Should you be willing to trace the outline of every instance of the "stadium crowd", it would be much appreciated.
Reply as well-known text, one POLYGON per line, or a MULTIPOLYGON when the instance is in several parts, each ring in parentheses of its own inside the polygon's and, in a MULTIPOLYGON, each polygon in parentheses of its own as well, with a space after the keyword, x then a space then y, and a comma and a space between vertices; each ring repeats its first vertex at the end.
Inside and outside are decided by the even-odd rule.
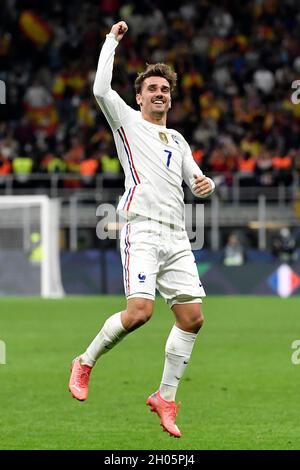
POLYGON ((168 119, 168 127, 181 131, 191 145, 195 160, 207 174, 225 175, 226 184, 231 184, 233 175, 238 175, 241 184, 268 186, 279 184, 291 185, 293 174, 300 174, 300 106, 292 103, 292 82, 300 78, 300 3, 296 0, 230 0, 214 1, 202 0, 172 1, 171 6, 155 0, 126 1, 114 0, 82 0, 42 2, 31 0, 7 0, 3 2, 0 36, 0 77, 6 84, 7 104, 0 107, 0 183, 7 174, 55 173, 75 173, 87 177, 99 173, 119 173, 120 169, 110 131, 93 97, 92 88, 100 47, 112 23, 123 18, 131 28, 115 58, 114 86, 130 105, 136 108, 133 83, 138 72, 144 69, 146 63, 168 62, 178 74, 178 85, 168 119))

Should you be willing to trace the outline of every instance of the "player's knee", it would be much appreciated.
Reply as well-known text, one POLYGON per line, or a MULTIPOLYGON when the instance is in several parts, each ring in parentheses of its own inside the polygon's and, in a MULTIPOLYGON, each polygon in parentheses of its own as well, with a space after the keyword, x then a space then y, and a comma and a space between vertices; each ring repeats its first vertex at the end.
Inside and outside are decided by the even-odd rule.
POLYGON ((148 322, 152 315, 153 307, 153 302, 145 299, 134 299, 134 302, 131 302, 130 306, 128 306, 128 313, 131 319, 131 325, 130 329, 134 329, 139 327, 148 322))
POLYGON ((202 311, 201 305, 193 304, 184 304, 182 305, 177 305, 172 308, 174 312, 176 317, 178 327, 185 331, 191 332, 192 333, 196 333, 200 330, 203 325, 204 321, 204 317, 202 311))
POLYGON ((203 325, 204 321, 204 317, 201 311, 202 310, 199 311, 194 313, 194 315, 189 316, 186 320, 186 330, 194 333, 198 333, 198 332, 201 328, 203 325))
POLYGON ((204 323, 204 316, 202 312, 200 311, 197 317, 193 319, 192 329, 193 328, 197 333, 200 330, 204 323))

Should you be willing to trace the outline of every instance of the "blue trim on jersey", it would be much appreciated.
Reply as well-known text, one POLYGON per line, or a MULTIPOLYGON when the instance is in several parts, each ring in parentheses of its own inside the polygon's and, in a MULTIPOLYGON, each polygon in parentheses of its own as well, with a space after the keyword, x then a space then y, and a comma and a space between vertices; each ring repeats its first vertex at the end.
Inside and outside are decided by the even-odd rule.
POLYGON ((127 196, 124 204, 123 209, 124 209, 126 205, 132 190, 132 188, 130 188, 127 196))
POLYGON ((130 157, 129 153, 127 148, 123 137, 119 129, 118 128, 118 133, 123 143, 127 156, 130 169, 132 177, 134 181, 135 185, 137 185, 138 184, 134 175, 133 169, 131 164, 130 157))
POLYGON ((129 245, 127 241, 128 233, 128 223, 126 227, 125 244, 125 251, 124 249, 125 254, 124 267, 125 285, 125 295, 127 295, 128 289, 128 279, 126 266, 127 262, 127 258, 129 250, 129 245))

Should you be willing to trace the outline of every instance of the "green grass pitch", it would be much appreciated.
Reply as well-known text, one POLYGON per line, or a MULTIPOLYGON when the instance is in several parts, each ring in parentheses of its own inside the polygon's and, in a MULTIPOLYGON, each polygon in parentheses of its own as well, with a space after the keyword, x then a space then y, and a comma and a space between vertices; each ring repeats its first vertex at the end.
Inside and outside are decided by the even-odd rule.
POLYGON ((145 405, 146 397, 158 388, 163 368, 165 342, 173 322, 173 315, 161 299, 157 300, 154 315, 150 322, 124 339, 117 347, 100 359, 92 374, 89 399, 84 404, 72 399, 68 391, 69 363, 75 355, 82 352, 98 331, 106 317, 124 308, 125 304, 123 297, 74 297, 61 300, 53 300, 4 298, 0 300, 0 339, 6 343, 6 365, 0 365, 0 449, 103 449, 107 450, 138 449, 156 450, 245 449, 300 449, 299 399, 300 395, 300 365, 293 365, 291 361, 293 340, 300 339, 300 301, 296 298, 284 300, 273 297, 208 297, 203 304, 206 322, 195 345, 192 358, 179 387, 177 398, 183 402, 177 421, 183 435, 181 439, 175 439, 162 432, 158 419, 145 405))

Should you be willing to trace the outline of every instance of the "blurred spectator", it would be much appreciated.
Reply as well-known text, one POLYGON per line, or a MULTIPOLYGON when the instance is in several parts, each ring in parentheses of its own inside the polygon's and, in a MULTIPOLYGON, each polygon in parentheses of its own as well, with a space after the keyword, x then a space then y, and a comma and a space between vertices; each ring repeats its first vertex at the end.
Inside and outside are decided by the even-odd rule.
POLYGON ((64 188, 81 188, 80 165, 85 156, 85 150, 83 145, 79 137, 72 136, 70 144, 70 149, 63 155, 63 159, 66 165, 67 172, 72 173, 72 176, 69 176, 64 179, 64 188))
POLYGON ((254 175, 256 163, 256 159, 249 152, 245 152, 242 156, 239 157, 238 162, 238 171, 237 175, 239 180, 240 187, 241 186, 249 187, 254 185, 255 181, 255 177, 254 175))
POLYGON ((256 181, 259 186, 267 187, 273 185, 274 183, 273 164, 270 151, 263 147, 257 158, 256 163, 255 169, 256 181))
POLYGON ((227 266, 241 266, 244 262, 244 251, 242 247, 241 243, 238 237, 235 233, 231 233, 228 238, 228 239, 227 243, 225 247, 224 258, 224 265, 227 266))
MULTIPOLYGON (((99 160, 97 154, 87 157, 80 163, 80 170, 81 178, 82 182, 85 187, 91 187, 95 186, 95 178, 96 174, 99 169, 99 160)), ((119 173, 119 169, 118 167, 118 171, 119 173)))
POLYGON ((4 157, 10 160, 11 160, 17 155, 18 149, 18 144, 17 140, 13 138, 12 133, 13 132, 8 131, 6 135, 0 143, 0 154, 4 157))
POLYGON ((64 173, 66 170, 67 166, 65 162, 61 157, 50 152, 46 154, 45 154, 41 162, 40 166, 40 170, 45 173, 51 174, 56 173, 64 173))
POLYGON ((254 74, 254 83, 257 89, 262 92, 266 95, 269 95, 273 90, 275 83, 275 81, 273 73, 265 68, 262 68, 257 70, 254 74))
POLYGON ((101 167, 104 178, 103 182, 105 187, 117 187, 121 185, 120 172, 120 164, 119 160, 117 156, 113 151, 111 147, 106 146, 103 148, 103 152, 101 156, 101 167))
POLYGON ((79 172, 80 166, 80 164, 83 159, 85 155, 85 151, 83 145, 78 137, 72 137, 71 140, 71 146, 69 150, 65 153, 63 157, 66 164, 67 170, 68 171, 72 173, 74 173, 79 172))
POLYGON ((51 135, 55 130, 57 126, 58 122, 58 117, 54 103, 53 98, 49 91, 37 80, 34 80, 33 84, 29 87, 24 97, 24 103, 26 111, 26 114, 34 129, 36 130, 43 129, 47 134, 51 135))
POLYGON ((15 182, 17 187, 27 187, 27 185, 30 181, 30 176, 33 170, 34 164, 34 160, 32 156, 32 147, 30 144, 26 144, 21 155, 19 155, 13 159, 12 166, 13 172, 15 176, 15 182))
POLYGON ((30 87, 28 89, 24 97, 24 101, 26 105, 30 108, 41 108, 45 107, 51 103, 52 103, 52 99, 51 95, 47 89, 37 80, 34 80, 30 87))
POLYGON ((274 172, 275 183, 276 185, 283 184, 287 186, 291 184, 292 180, 293 161, 291 156, 287 154, 288 155, 282 155, 274 156, 272 159, 273 168, 274 172))
POLYGON ((0 156, 0 186, 4 185, 5 183, 5 176, 11 173, 11 164, 9 160, 5 157, 1 155, 0 156))
POLYGON ((280 229, 279 233, 273 238, 272 243, 272 253, 275 258, 283 262, 295 262, 298 258, 296 248, 296 240, 292 235, 289 228, 285 227, 280 229))

